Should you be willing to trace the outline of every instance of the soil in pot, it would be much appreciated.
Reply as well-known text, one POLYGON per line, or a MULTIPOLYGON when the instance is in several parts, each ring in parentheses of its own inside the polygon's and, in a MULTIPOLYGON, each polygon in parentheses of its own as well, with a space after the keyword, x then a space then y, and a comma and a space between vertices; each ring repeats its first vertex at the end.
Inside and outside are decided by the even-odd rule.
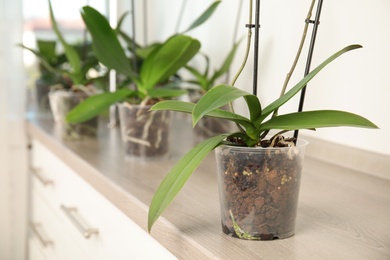
POLYGON ((285 238, 294 235, 301 173, 303 160, 304 144, 297 147, 273 148, 254 148, 227 146, 218 147, 216 151, 218 166, 218 174, 220 189, 222 229, 224 233, 240 238, 258 240, 269 240, 285 238))
POLYGON ((159 159, 164 158, 168 155, 169 151, 170 130, 171 124, 171 118, 172 116, 170 111, 149 111, 152 105, 132 105, 128 103, 123 103, 118 105, 122 138, 124 143, 126 155, 128 159, 141 158, 146 160, 151 159, 159 159))

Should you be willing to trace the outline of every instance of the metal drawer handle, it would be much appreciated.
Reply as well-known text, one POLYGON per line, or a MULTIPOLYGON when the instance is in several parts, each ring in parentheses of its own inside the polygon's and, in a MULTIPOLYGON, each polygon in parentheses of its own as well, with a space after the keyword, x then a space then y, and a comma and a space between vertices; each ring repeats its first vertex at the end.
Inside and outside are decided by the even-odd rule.
POLYGON ((45 248, 51 245, 53 245, 53 241, 49 238, 48 237, 46 233, 42 227, 43 226, 39 223, 30 223, 31 228, 36 237, 38 238, 41 243, 45 248))
POLYGON ((43 171, 37 168, 32 168, 31 170, 34 176, 45 186, 52 185, 54 184, 53 180, 49 179, 44 173, 43 171))
POLYGON ((62 210, 65 212, 68 217, 75 225, 85 238, 89 239, 92 235, 98 235, 99 231, 97 228, 92 228, 80 215, 76 207, 67 207, 63 205, 61 205, 62 210))

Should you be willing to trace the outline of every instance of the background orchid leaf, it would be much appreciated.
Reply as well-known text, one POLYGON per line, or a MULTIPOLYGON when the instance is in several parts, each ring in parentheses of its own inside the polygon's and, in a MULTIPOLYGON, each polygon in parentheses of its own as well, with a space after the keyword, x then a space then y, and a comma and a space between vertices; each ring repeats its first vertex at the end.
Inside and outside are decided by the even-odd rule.
POLYGON ((153 89, 149 89, 147 92, 147 96, 154 98, 162 98, 173 97, 177 97, 187 93, 187 91, 182 89, 166 88, 157 88, 153 89))
POLYGON ((183 34, 189 31, 194 29, 202 24, 209 19, 216 9, 221 2, 222 1, 216 1, 210 5, 192 24, 183 32, 181 33, 183 34))
POLYGON ((95 95, 89 97, 69 112, 66 117, 67 122, 72 123, 77 123, 85 121, 90 119, 99 114, 110 107, 111 105, 135 94, 135 91, 128 89, 121 89, 117 91, 110 93, 109 92, 95 95))
POLYGON ((222 76, 224 74, 228 71, 234 58, 238 47, 241 41, 241 40, 239 41, 233 45, 233 47, 226 58, 225 59, 220 69, 216 71, 212 77, 211 78, 212 85, 214 84, 215 80, 222 76))
POLYGON ((84 6, 81 11, 81 14, 84 21, 88 30, 92 37, 93 47, 97 57, 102 63, 106 66, 132 78, 135 78, 135 76, 132 72, 132 68, 130 64, 130 61, 126 55, 124 50, 121 45, 114 30, 110 26, 106 18, 96 10, 89 6, 84 6))
POLYGON ((52 27, 57 37, 63 46, 67 59, 72 69, 72 72, 68 74, 72 78, 73 82, 75 85, 84 83, 82 81, 84 77, 81 71, 81 61, 79 56, 75 48, 67 43, 61 33, 58 27, 58 25, 55 19, 52 7, 51 2, 52 1, 48 0, 49 6, 50 16, 52 27))
POLYGON ((156 84, 163 82, 173 75, 181 68, 187 64, 199 50, 201 45, 199 41, 188 36, 182 35, 177 35, 172 37, 160 46, 156 47, 145 59, 140 70, 141 86, 138 87, 146 90, 155 87, 156 84))

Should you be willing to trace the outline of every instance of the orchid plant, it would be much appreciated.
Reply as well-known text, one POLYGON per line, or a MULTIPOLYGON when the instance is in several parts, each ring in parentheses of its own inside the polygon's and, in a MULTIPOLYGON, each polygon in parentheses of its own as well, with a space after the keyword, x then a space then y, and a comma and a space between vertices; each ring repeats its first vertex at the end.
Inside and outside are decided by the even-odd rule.
POLYGON ((258 97, 231 85, 221 85, 214 87, 205 94, 196 104, 182 101, 163 101, 154 105, 150 110, 172 110, 192 114, 192 122, 194 126, 205 116, 218 118, 231 121, 238 125, 239 131, 231 133, 225 133, 210 138, 198 144, 180 159, 173 167, 156 190, 149 209, 148 223, 149 232, 155 222, 176 196, 189 178, 206 156, 218 146, 224 144, 251 147, 261 146, 262 141, 270 130, 278 130, 282 132, 301 129, 313 129, 327 127, 347 126, 354 127, 377 128, 375 124, 360 116, 352 113, 334 110, 323 110, 299 112, 281 115, 272 114, 293 97, 313 78, 327 65, 341 55, 349 51, 363 47, 359 45, 350 45, 332 55, 311 72, 287 92, 266 107, 262 108, 258 97), (233 112, 219 109, 223 106, 239 98, 244 98, 249 112, 249 118, 243 116, 233 112))

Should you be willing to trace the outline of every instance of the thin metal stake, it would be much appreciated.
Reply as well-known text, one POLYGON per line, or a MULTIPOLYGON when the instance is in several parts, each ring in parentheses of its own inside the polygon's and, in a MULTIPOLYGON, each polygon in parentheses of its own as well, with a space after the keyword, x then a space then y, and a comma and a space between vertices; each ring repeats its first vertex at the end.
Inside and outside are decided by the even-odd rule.
POLYGON ((260 0, 256 0, 255 15, 255 24, 254 26, 255 30, 254 49, 254 60, 253 79, 253 95, 257 95, 257 90, 258 70, 258 61, 259 41, 259 30, 260 26, 259 22, 260 18, 260 0))
MULTIPOLYGON (((312 20, 307 20, 304 22, 308 23, 312 23, 314 24, 310 43, 307 60, 305 70, 304 76, 308 75, 310 72, 310 68, 316 39, 318 27, 320 23, 320 17, 322 8, 323 0, 319 0, 317 7, 316 14, 314 21, 312 20)), ((298 112, 302 112, 303 108, 306 90, 306 85, 302 88, 301 92, 298 110, 298 112)), ((299 134, 299 130, 295 130, 294 133, 294 137, 296 141, 297 139, 299 134)))

